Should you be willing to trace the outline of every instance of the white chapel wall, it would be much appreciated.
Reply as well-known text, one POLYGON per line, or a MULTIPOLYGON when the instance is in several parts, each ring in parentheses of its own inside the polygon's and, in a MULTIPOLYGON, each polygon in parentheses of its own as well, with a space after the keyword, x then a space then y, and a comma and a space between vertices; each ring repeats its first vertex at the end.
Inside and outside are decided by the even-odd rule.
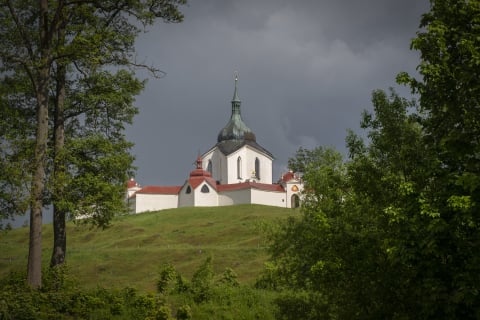
POLYGON ((227 176, 227 181, 226 183, 230 184, 242 182, 250 178, 251 174, 247 170, 247 154, 246 149, 244 147, 229 155, 226 160, 228 169, 227 176), (241 159, 241 170, 240 178, 239 180, 237 166, 238 168, 238 160, 239 156, 241 159))
POLYGON ((194 206, 218 206, 218 195, 216 191, 212 186, 205 182, 200 185, 194 190, 194 206), (205 193, 201 191, 204 186, 208 189, 209 193, 205 193))
POLYGON ((182 188, 179 193, 178 206, 178 207, 182 207, 193 206, 194 204, 194 191, 192 187, 187 183, 182 188), (187 190, 190 186, 190 193, 187 193, 187 190))
POLYGON ((256 151, 250 148, 245 147, 246 151, 246 168, 249 175, 252 176, 252 172, 256 171, 255 170, 255 159, 258 158, 260 166, 260 178, 257 182, 269 184, 273 183, 272 182, 272 159, 271 159, 263 154, 256 151))
POLYGON ((268 205, 270 206, 285 207, 287 206, 286 199, 285 200, 286 194, 283 192, 276 192, 260 190, 256 189, 252 189, 252 194, 251 203, 253 204, 268 205))
POLYGON ((250 204, 251 198, 251 190, 249 189, 244 189, 240 190, 224 191, 223 192, 219 194, 218 203, 219 206, 233 205, 240 204, 250 204))
POLYGON ((154 211, 173 208, 177 208, 178 202, 178 196, 175 194, 136 194, 136 208, 135 213, 139 213, 149 211, 154 211))

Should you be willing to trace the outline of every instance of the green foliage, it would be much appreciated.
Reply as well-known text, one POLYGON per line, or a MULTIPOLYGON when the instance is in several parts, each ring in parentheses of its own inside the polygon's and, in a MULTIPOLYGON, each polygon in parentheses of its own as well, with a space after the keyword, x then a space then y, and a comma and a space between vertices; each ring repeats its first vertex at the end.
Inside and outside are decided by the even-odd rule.
POLYGON ((178 275, 174 266, 170 264, 166 264, 161 267, 159 276, 160 276, 157 282, 157 288, 158 292, 163 294, 168 293, 171 289, 172 284, 173 280, 178 279, 178 280, 177 281, 182 283, 179 286, 180 288, 184 288, 183 279, 181 279, 176 278, 180 275, 178 275))
POLYGON ((188 305, 182 305, 177 309, 176 318, 178 320, 186 320, 193 319, 191 309, 188 305))
POLYGON ((164 297, 174 305, 178 305, 176 315, 176 319, 272 319, 274 314, 272 307, 272 301, 273 299, 262 290, 255 290, 247 286, 242 285, 238 282, 236 272, 230 268, 226 268, 222 274, 216 274, 213 269, 213 261, 212 257, 208 257, 197 269, 192 276, 191 282, 187 285, 183 276, 170 264, 162 266, 157 284, 160 284, 161 291, 164 297), (176 278, 177 284, 172 284, 171 281, 176 278))
MULTIPOLYGON (((303 177, 307 187, 301 219, 287 219, 271 236, 272 263, 259 283, 269 279, 273 286, 305 291, 304 295, 289 294, 277 301, 281 316, 288 319, 300 312, 303 318, 369 319, 374 318, 445 318, 473 318, 478 311, 474 302, 479 296, 472 292, 478 274, 467 260, 478 261, 478 255, 472 251, 475 242, 459 242, 465 229, 473 230, 476 225, 473 218, 465 222, 461 229, 453 226, 445 214, 449 210, 455 211, 457 220, 465 211, 473 210, 471 197, 452 194, 452 188, 447 185, 439 189, 441 185, 431 173, 431 167, 438 163, 426 146, 422 117, 410 110, 414 104, 401 98, 392 90, 389 97, 383 91, 375 91, 372 96, 375 114, 363 113, 362 127, 368 130, 369 146, 351 132, 346 141, 350 149, 350 160, 345 163, 332 151, 326 152, 324 148, 311 152, 319 158, 310 158, 303 177), (439 207, 431 201, 444 196, 446 206, 439 207), (305 314, 297 310, 303 305, 305 314), (464 279, 470 279, 469 285, 465 285, 464 279)), ((471 232, 466 240, 471 241, 478 236, 471 232)))
MULTIPOLYGON (((83 290, 72 284, 73 282, 65 282, 58 287, 58 280, 49 275, 42 280, 44 285, 40 291, 31 289, 27 284, 25 274, 13 274, 0 280, 2 290, 0 294, 0 319, 100 319, 171 319, 171 308, 158 296, 149 294, 141 295, 131 288, 127 288, 120 290, 112 289, 108 290, 100 288, 93 290, 83 290)), ((69 278, 69 273, 63 270, 63 277, 69 278)))
POLYGON ((220 283, 225 285, 228 286, 235 287, 239 286, 238 277, 238 276, 234 270, 230 268, 227 267, 223 273, 219 281, 220 283))
POLYGON ((193 296, 194 301, 198 303, 205 302, 211 299, 213 295, 213 286, 214 274, 212 262, 212 258, 210 255, 205 261, 198 269, 194 274, 191 281, 191 292, 193 296))
POLYGON ((276 319, 289 320, 303 319, 307 320, 326 319, 337 319, 333 312, 329 312, 330 307, 327 303, 326 299, 322 299, 320 294, 310 291, 299 291, 293 292, 287 291, 275 300, 275 304, 279 307, 276 313, 276 319))

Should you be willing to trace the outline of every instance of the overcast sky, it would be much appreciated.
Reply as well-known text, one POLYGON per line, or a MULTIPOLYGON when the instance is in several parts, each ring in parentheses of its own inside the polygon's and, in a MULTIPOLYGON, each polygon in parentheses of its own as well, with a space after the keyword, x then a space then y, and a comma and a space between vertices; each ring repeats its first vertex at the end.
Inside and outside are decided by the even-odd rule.
MULTIPOLYGON (((190 0, 189 6, 181 8, 186 20, 179 24, 159 23, 138 39, 137 46, 138 58, 163 70, 168 74, 160 80, 140 74, 149 78, 145 91, 136 99, 141 112, 127 131, 128 139, 135 143, 134 151, 137 169, 136 180, 142 185, 181 185, 187 179, 197 155, 205 152, 215 144, 219 132, 229 120, 234 87, 234 70, 239 74, 238 90, 244 122, 256 134, 257 142, 274 155, 274 183, 286 167, 287 161, 299 147, 333 146, 344 153, 346 130, 350 128, 358 132, 361 112, 365 109, 371 109, 371 92, 375 89, 387 89, 395 84, 395 75, 401 71, 413 73, 419 62, 418 53, 410 50, 410 42, 417 32, 421 15, 430 9, 428 0, 213 0, 190 0)), ((408 95, 408 89, 399 87, 399 92, 408 95)))

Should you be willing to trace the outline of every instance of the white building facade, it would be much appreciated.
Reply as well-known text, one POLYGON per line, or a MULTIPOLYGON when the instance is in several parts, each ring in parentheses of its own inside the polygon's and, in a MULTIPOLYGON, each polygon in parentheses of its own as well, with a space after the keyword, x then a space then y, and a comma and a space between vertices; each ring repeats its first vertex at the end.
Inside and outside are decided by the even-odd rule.
POLYGON ((303 184, 300 178, 292 172, 285 173, 277 183, 272 183, 273 162, 274 158, 272 154, 257 143, 255 134, 244 123, 241 116, 241 103, 237 91, 237 77, 235 77, 235 87, 232 102, 232 114, 226 126, 219 132, 216 144, 202 155, 197 158, 196 167, 190 174, 188 179, 182 186, 148 186, 142 187, 133 179, 128 182, 127 201, 133 213, 137 213, 189 206, 222 206, 240 204, 258 204, 290 208, 299 207, 303 184))

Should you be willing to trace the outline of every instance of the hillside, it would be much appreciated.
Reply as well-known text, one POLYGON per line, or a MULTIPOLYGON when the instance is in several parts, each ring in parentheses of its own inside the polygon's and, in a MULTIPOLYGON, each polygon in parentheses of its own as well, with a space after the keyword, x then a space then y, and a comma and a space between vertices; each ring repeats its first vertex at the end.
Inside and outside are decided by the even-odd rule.
MULTIPOLYGON (((262 235, 261 226, 299 212, 292 209, 255 205, 241 205, 225 207, 182 208, 118 217, 112 221, 112 226, 103 230, 68 223, 67 234, 67 262, 72 273, 77 275, 81 284, 87 288, 99 286, 108 287, 133 287, 143 291, 154 291, 159 267, 165 263, 172 263, 185 277, 190 277, 194 271, 209 255, 213 256, 213 260, 215 271, 221 272, 227 267, 234 269, 242 283, 253 282, 260 271, 267 256, 265 250, 265 240, 262 235)), ((0 278, 13 270, 26 270, 28 250, 28 228, 21 228, 0 234, 0 278)), ((52 226, 47 224, 43 230, 43 252, 44 266, 48 265, 51 252, 52 236, 52 226)))

